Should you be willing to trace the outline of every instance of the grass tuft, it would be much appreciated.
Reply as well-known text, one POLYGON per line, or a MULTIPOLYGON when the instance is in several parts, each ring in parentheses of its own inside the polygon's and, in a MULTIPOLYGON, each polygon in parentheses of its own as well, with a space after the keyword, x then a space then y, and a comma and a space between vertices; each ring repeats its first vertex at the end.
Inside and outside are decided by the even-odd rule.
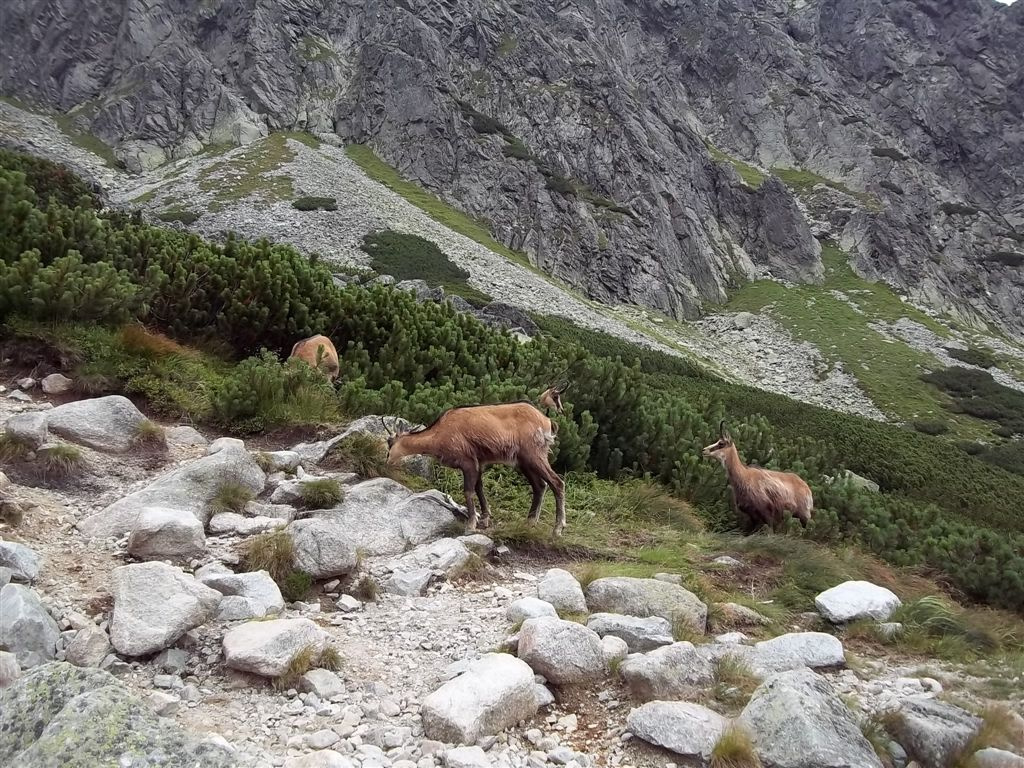
POLYGON ((719 658, 716 665, 714 675, 713 695, 716 700, 730 707, 741 708, 747 703, 760 682, 750 666, 742 657, 734 654, 728 654, 719 658))
POLYGON ((283 579, 279 586, 283 598, 288 602, 295 602, 304 600, 307 596, 312 588, 313 580, 310 574, 300 570, 291 570, 283 579))
POLYGON ((59 444, 48 448, 40 449, 37 453, 37 462, 42 473, 45 477, 67 478, 77 473, 84 467, 85 459, 81 450, 74 446, 66 444, 59 444))
POLYGON ((314 646, 309 645, 297 652, 290 661, 285 671, 280 675, 272 679, 272 684, 275 690, 281 691, 296 687, 304 674, 314 668, 317 655, 314 646))
POLYGON ((324 478, 302 483, 299 490, 302 506, 308 509, 324 509, 332 507, 341 502, 344 497, 343 491, 337 480, 330 478, 324 478))
POLYGON ((211 514, 217 514, 227 512, 241 513, 249 502, 253 500, 254 494, 246 487, 235 481, 227 481, 220 484, 208 505, 211 514))
POLYGON ((147 419, 140 423, 136 428, 134 441, 136 446, 143 449, 158 451, 163 451, 167 449, 166 433, 163 427, 147 419))
POLYGON ((23 461, 31 452, 29 446, 6 433, 0 433, 0 462, 6 463, 18 461, 23 461))
POLYGON ((709 764, 711 768, 762 768, 762 764, 756 753, 750 736, 742 726, 734 723, 727 728, 719 738, 712 751, 709 764))
POLYGON ((291 536, 282 529, 253 536, 243 544, 242 557, 244 569, 250 572, 264 570, 280 585, 285 582, 294 569, 295 550, 291 536))
POLYGON ((351 595, 362 602, 371 602, 376 601, 379 593, 379 586, 376 580, 372 577, 368 575, 364 575, 348 590, 351 595))
POLYGON ((379 438, 369 434, 357 432, 345 438, 334 445, 320 465, 332 469, 341 469, 353 472, 363 478, 387 477, 389 473, 385 443, 379 438))
POLYGON ((333 646, 328 645, 321 654, 317 663, 317 667, 331 671, 337 671, 341 669, 342 665, 342 658, 338 650, 333 646))

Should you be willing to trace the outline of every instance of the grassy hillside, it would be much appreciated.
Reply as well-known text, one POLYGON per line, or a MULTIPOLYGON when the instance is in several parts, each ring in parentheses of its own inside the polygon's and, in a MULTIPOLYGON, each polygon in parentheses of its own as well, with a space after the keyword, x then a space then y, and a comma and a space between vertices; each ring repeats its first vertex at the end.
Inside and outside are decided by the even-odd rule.
POLYGON ((507 401, 534 394, 566 368, 573 382, 570 410, 560 421, 556 466, 574 478, 570 526, 581 534, 564 545, 600 552, 595 532, 611 533, 607 554, 618 544, 637 563, 687 560, 692 524, 678 514, 684 501, 710 535, 734 529, 721 468, 700 458, 700 448, 714 439, 719 421, 727 417, 745 459, 799 472, 812 484, 818 505, 812 525, 779 538, 857 547, 902 568, 929 569, 973 599, 1024 611, 1024 524, 1006 502, 1024 496, 1024 478, 966 455, 945 441, 886 425, 839 415, 720 381, 682 360, 642 350, 544 318, 545 336, 526 345, 444 305, 416 303, 411 296, 384 286, 337 288, 326 269, 285 246, 229 240, 221 246, 184 233, 144 225, 123 214, 97 214, 87 199, 72 208, 62 203, 47 165, 2 154, 0 177, 0 320, 5 326, 7 357, 41 359, 70 371, 88 393, 120 391, 146 398, 154 410, 239 432, 330 422, 365 413, 397 413, 417 421, 430 421, 443 409, 459 403, 507 401), (329 334, 340 352, 342 375, 335 390, 303 367, 279 362, 296 338, 316 332, 329 334), (873 494, 826 480, 846 465, 880 482, 884 493, 873 494), (643 477, 642 491, 624 492, 622 482, 643 477))

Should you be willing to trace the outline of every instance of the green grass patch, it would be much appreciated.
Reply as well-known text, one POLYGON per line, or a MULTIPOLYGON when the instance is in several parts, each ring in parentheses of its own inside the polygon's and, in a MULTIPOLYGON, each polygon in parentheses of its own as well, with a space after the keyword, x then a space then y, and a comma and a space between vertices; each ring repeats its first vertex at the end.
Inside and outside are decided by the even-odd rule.
POLYGON ((764 173, 750 165, 739 159, 727 154, 711 144, 706 142, 706 146, 712 158, 719 164, 727 164, 732 165, 744 182, 749 186, 755 189, 759 188, 766 177, 764 173))
POLYGON ((216 202, 227 203, 253 197, 265 203, 270 203, 295 197, 290 177, 272 174, 294 158, 294 153, 287 145, 286 139, 296 136, 274 133, 237 151, 234 156, 217 162, 201 171, 198 176, 198 183, 201 190, 213 193, 216 202))
POLYGON ((841 183, 819 175, 809 170, 774 167, 771 172, 780 178, 792 191, 801 196, 807 194, 818 184, 823 184, 856 199, 871 211, 880 211, 882 207, 881 203, 875 196, 865 192, 860 192, 853 190, 841 183))
POLYGON ((306 62, 317 62, 333 60, 338 60, 338 54, 330 44, 325 40, 319 37, 310 35, 301 37, 297 50, 299 57, 306 62))
POLYGON ((363 478, 371 478, 391 476, 387 462, 387 450, 384 441, 379 437, 366 433, 354 433, 335 444, 320 463, 322 467, 353 472, 363 478))
POLYGON ((200 218, 200 214, 195 212, 178 206, 173 206, 157 213, 156 216, 160 221, 167 223, 174 222, 181 223, 187 226, 193 224, 200 218))
POLYGON ((63 134, 75 145, 97 156, 112 168, 122 168, 123 164, 117 159, 112 148, 100 139, 92 134, 77 127, 74 116, 69 114, 58 114, 52 117, 63 134))
POLYGON ((761 768, 762 764, 756 753, 753 743, 749 734, 740 724, 735 723, 728 726, 713 747, 709 764, 711 768, 761 768))
POLYGON ((241 514, 248 503, 253 500, 254 494, 250 489, 235 481, 225 481, 219 485, 209 503, 210 514, 216 514, 230 512, 241 514))
POLYGON ((301 505, 307 509, 324 509, 332 507, 341 502, 344 497, 343 491, 337 480, 330 478, 324 478, 301 483, 300 487, 301 505))
POLYGON ((322 197, 308 196, 295 199, 292 203, 292 207, 301 211, 307 211, 318 210, 333 211, 337 211, 337 200, 333 197, 322 197))
POLYGON ((279 586, 286 584, 294 569, 295 548, 291 536, 284 529, 256 535, 245 541, 241 548, 242 564, 245 572, 266 571, 279 586))
POLYGON ((970 347, 966 349, 962 349, 951 347, 946 347, 945 351, 953 358, 968 365, 978 366, 984 368, 991 368, 996 366, 999 362, 994 353, 989 350, 982 349, 975 347, 970 347))

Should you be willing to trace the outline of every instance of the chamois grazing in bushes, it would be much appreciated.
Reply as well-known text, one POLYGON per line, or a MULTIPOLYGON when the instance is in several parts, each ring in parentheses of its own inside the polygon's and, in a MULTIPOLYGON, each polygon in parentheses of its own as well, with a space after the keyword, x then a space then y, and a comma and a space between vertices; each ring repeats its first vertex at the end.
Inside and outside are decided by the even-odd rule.
POLYGON ((555 536, 560 536, 565 526, 564 482, 549 464, 548 453, 555 440, 557 425, 529 402, 518 402, 505 404, 460 406, 447 410, 432 424, 424 428, 391 435, 388 440, 388 463, 396 463, 405 456, 421 454, 432 456, 445 466, 460 470, 463 475, 469 530, 477 529, 478 516, 473 501, 474 494, 479 503, 481 527, 486 527, 490 521, 490 512, 483 490, 483 473, 488 466, 498 464, 514 466, 525 476, 533 491, 532 505, 528 517, 531 524, 538 520, 546 488, 550 486, 556 498, 555 536))
POLYGON ((770 525, 773 531, 782 523, 785 512, 790 511, 805 528, 811 517, 813 506, 812 491, 805 481, 794 473, 777 471, 744 465, 740 459, 733 440, 726 430, 724 419, 720 424, 720 440, 703 449, 703 456, 716 458, 726 470, 731 490, 733 510, 743 514, 748 521, 747 532, 751 532, 762 525, 770 525))
POLYGON ((567 381, 562 383, 553 385, 544 390, 538 398, 538 405, 543 409, 549 412, 553 411, 559 413, 563 413, 563 405, 561 399, 561 395, 565 392, 568 387, 567 381))
POLYGON ((318 334, 299 341, 293 347, 289 359, 294 358, 301 360, 325 374, 330 381, 334 381, 340 373, 340 367, 339 358, 335 347, 329 338, 318 334))

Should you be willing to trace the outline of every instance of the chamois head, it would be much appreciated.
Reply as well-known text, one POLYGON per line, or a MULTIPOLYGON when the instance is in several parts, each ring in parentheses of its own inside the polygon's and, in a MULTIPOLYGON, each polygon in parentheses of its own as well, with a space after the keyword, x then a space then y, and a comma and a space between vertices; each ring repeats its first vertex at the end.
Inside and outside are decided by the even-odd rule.
POLYGON ((702 455, 705 457, 713 457, 725 464, 727 454, 734 444, 731 436, 725 428, 725 420, 720 421, 720 435, 719 440, 714 443, 703 448, 702 455))
POLYGON ((397 463, 401 459, 410 454, 402 445, 402 438, 408 435, 417 433, 423 431, 423 428, 418 429, 394 431, 388 424, 382 415, 381 420, 387 435, 388 454, 386 463, 393 464, 397 463))
POLYGON ((569 385, 568 381, 564 380, 547 388, 539 397, 538 403, 542 408, 551 409, 559 413, 563 413, 563 405, 561 400, 561 396, 567 389, 569 385))

